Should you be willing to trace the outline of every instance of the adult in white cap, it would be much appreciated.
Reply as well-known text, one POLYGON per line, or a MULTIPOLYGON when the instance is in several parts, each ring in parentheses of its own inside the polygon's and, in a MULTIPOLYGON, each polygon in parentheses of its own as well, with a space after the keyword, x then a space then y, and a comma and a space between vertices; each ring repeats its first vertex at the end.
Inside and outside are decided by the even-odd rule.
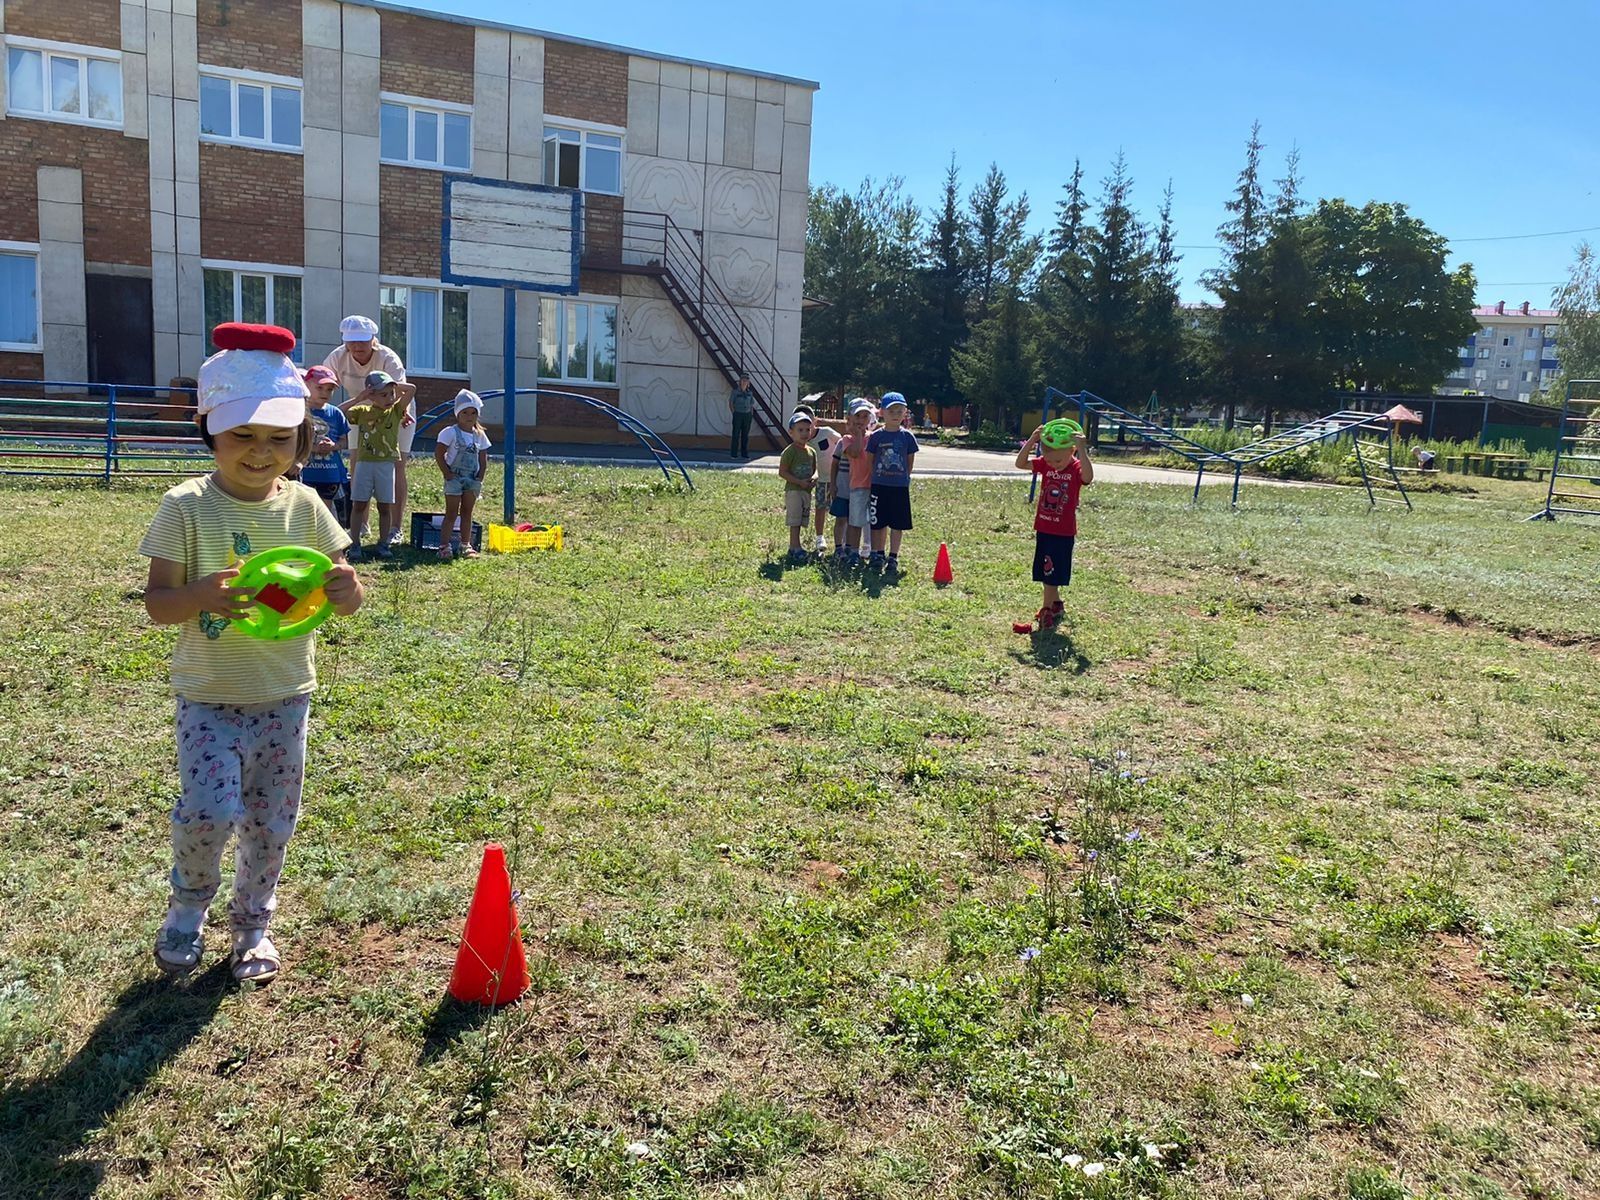
MULTIPOLYGON (((347 397, 341 410, 373 397, 366 395, 366 376, 375 371, 385 372, 395 383, 407 384, 405 365, 398 354, 378 340, 379 328, 372 318, 353 313, 340 322, 342 344, 328 355, 323 364, 335 373, 347 397)), ((415 437, 417 413, 414 396, 408 405, 406 422, 399 433, 400 458, 395 470, 395 531, 391 538, 398 538, 403 523, 407 500, 406 464, 415 437)), ((359 459, 359 433, 352 429, 351 436, 352 459, 359 459)))

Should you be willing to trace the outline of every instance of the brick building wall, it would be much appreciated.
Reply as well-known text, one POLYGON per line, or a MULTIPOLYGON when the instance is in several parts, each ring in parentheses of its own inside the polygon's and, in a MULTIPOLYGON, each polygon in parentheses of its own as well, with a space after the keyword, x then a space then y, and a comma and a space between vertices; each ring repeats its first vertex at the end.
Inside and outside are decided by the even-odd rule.
POLYGON ((471 386, 470 382, 465 382, 453 379, 445 379, 416 376, 408 379, 418 388, 415 400, 419 414, 439 404, 452 401, 462 388, 471 386))
POLYGON ((0 378, 43 380, 43 357, 40 353, 0 352, 0 378))
MULTIPOLYGON (((39 240, 37 168, 42 165, 78 167, 83 172, 85 257, 87 261, 139 266, 150 266, 150 224, 147 150, 145 141, 128 138, 116 130, 13 117, 0 121, 0 238, 23 241, 39 240)), ((6 11, 8 23, 11 15, 9 2, 6 11)))
POLYGON ((4 21, 6 34, 85 45, 118 49, 121 45, 121 0, 13 0, 4 0, 4 21))
POLYGON ((603 49, 561 42, 551 39, 545 43, 544 79, 545 114, 617 126, 626 126, 628 101, 628 55, 603 49))
POLYGON ((390 165, 380 165, 380 224, 379 267, 381 275, 396 275, 438 280, 442 267, 441 243, 443 174, 436 171, 390 165))
POLYGON ((463 24, 433 20, 409 14, 382 11, 381 16, 382 57, 380 67, 380 88, 388 92, 471 105, 474 101, 474 73, 475 35, 473 28, 463 24))
POLYGON ((197 29, 200 64, 299 77, 303 73, 301 0, 199 0, 197 7, 197 29))
POLYGON ((298 266, 303 265, 305 245, 303 179, 304 161, 300 156, 239 146, 202 143, 200 147, 200 181, 201 253, 204 258, 298 266))

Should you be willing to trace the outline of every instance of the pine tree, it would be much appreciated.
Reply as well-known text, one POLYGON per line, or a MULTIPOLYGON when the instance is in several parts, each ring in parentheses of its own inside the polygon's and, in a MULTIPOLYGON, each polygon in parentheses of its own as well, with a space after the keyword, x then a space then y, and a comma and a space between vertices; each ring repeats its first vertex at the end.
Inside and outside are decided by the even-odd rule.
POLYGON ((969 200, 971 234, 974 252, 972 297, 974 320, 980 320, 988 315, 1005 263, 1024 239, 1024 233, 1030 210, 1027 194, 1022 192, 1015 200, 1007 202, 1008 187, 1005 176, 992 162, 985 178, 974 190, 969 200))
POLYGON ((955 349, 966 341, 968 329, 966 311, 972 255, 970 231, 960 203, 958 171, 953 154, 946 175, 940 207, 930 215, 928 236, 925 246, 925 278, 926 340, 929 378, 926 394, 938 403, 954 403, 957 397, 951 374, 951 359, 955 349))
POLYGON ((1130 206, 1133 181, 1128 174, 1125 157, 1119 151, 1110 175, 1103 180, 1097 223, 1085 236, 1087 266, 1083 368, 1085 388, 1123 406, 1143 402, 1143 395, 1135 396, 1141 384, 1137 332, 1141 293, 1152 262, 1148 232, 1130 206))
POLYGON ((1201 280, 1222 302, 1217 323, 1217 362, 1225 394, 1225 425, 1231 429, 1239 400, 1258 398, 1269 375, 1263 338, 1267 304, 1265 272, 1261 253, 1268 231, 1264 200, 1260 182, 1260 160, 1262 148, 1259 120, 1252 125, 1244 167, 1240 173, 1234 197, 1225 206, 1231 216, 1216 232, 1224 254, 1223 266, 1207 273, 1201 280))
POLYGON ((1266 293, 1266 310, 1263 334, 1267 357, 1262 366, 1267 373, 1265 397, 1269 408, 1263 421, 1270 427, 1273 413, 1292 409, 1320 410, 1320 399, 1329 382, 1321 351, 1317 299, 1318 286, 1309 242, 1313 232, 1302 212, 1298 149, 1292 147, 1285 161, 1285 176, 1275 181, 1276 190, 1269 220, 1269 234, 1262 254, 1266 293))
POLYGON ((1184 391, 1184 374, 1182 361, 1184 353, 1183 319, 1178 296, 1178 262, 1172 218, 1173 188, 1169 178, 1158 217, 1154 251, 1141 288, 1137 357, 1147 378, 1140 385, 1172 405, 1184 391))
POLYGON ((1057 203, 1057 219, 1048 240, 1049 254, 1045 261, 1035 299, 1041 330, 1040 358, 1046 381, 1063 390, 1082 389, 1088 267, 1084 243, 1088 204, 1082 188, 1083 172, 1080 160, 1075 160, 1072 178, 1063 188, 1067 196, 1057 203))

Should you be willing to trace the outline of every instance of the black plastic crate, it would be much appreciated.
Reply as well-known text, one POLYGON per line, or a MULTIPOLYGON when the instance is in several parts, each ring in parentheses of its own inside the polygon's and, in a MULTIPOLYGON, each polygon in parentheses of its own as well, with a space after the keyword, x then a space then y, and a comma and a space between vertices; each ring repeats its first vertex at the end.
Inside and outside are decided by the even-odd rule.
MULTIPOLYGON (((413 512, 411 519, 411 545, 418 550, 439 550, 444 514, 431 512, 413 512)), ((483 526, 474 519, 471 526, 471 545, 476 550, 482 549, 483 526)))

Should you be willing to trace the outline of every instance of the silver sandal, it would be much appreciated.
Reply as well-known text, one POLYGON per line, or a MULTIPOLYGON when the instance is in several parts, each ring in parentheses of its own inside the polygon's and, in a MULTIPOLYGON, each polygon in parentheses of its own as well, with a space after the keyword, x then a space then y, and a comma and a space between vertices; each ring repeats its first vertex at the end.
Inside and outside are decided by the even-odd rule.
POLYGON ((188 932, 164 926, 158 933, 153 953, 157 967, 170 977, 179 978, 188 975, 196 969, 203 955, 204 945, 203 931, 188 932))
POLYGON ((259 940, 247 945, 242 940, 250 935, 235 934, 231 965, 233 978, 238 982, 267 983, 274 979, 281 969, 281 957, 270 939, 264 931, 260 931, 259 940))

